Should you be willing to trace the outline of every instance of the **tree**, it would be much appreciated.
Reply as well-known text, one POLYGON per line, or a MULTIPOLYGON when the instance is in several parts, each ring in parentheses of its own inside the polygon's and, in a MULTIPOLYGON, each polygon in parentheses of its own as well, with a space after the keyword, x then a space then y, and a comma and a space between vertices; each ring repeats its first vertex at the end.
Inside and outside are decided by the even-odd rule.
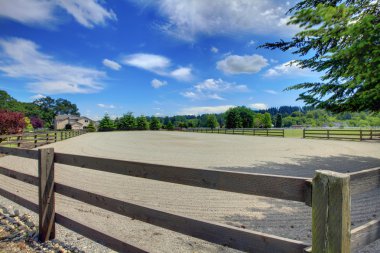
POLYGON ((187 128, 187 123, 182 121, 180 122, 178 122, 178 127, 183 128, 187 128))
POLYGON ((86 130, 88 132, 95 132, 96 130, 96 129, 92 121, 91 121, 87 127, 86 130))
POLYGON ((132 113, 130 112, 126 114, 125 114, 120 118, 118 120, 117 128, 120 130, 134 130, 136 127, 136 120, 132 113))
POLYGON ((344 0, 340 1, 322 0, 302 0, 288 11, 293 14, 288 24, 300 25, 304 30, 298 32, 289 42, 282 41, 274 43, 267 43, 261 46, 270 49, 279 49, 283 51, 291 50, 302 58, 292 63, 301 68, 309 68, 313 71, 320 72, 322 76, 320 82, 305 82, 291 86, 286 90, 296 90, 301 89, 306 90, 300 94, 298 99, 303 101, 307 104, 335 112, 352 111, 362 111, 366 110, 380 112, 380 70, 379 66, 380 58, 379 46, 380 42, 380 10, 378 1, 368 0, 344 0))
POLYGON ((256 113, 254 117, 254 127, 257 128, 262 128, 263 126, 263 114, 259 113, 256 113))
POLYGON ((2 111, 0 111, 0 135, 11 134, 16 134, 22 132, 26 125, 23 114, 18 112, 2 111))
POLYGON ((219 126, 216 116, 214 114, 210 114, 209 116, 208 114, 207 121, 207 127, 208 127, 213 129, 218 127, 219 126))
POLYGON ((227 110, 225 114, 226 128, 241 128, 242 126, 242 120, 238 111, 235 106, 235 108, 231 108, 227 110))
POLYGON ((151 119, 150 125, 150 129, 153 130, 159 130, 161 128, 161 124, 158 118, 153 116, 151 119))
POLYGON ((136 118, 137 128, 139 130, 148 130, 149 128, 149 123, 145 116, 141 115, 141 116, 136 118))
POLYGON ((24 117, 25 125, 25 130, 29 132, 33 131, 33 124, 32 126, 31 121, 28 117, 24 117))
POLYGON ((80 115, 76 104, 74 104, 67 100, 65 99, 59 98, 55 100, 54 111, 56 116, 57 115, 64 115, 62 114, 74 115, 79 116, 80 115))
POLYGON ((172 122, 170 120, 166 125, 166 129, 170 131, 173 130, 174 130, 174 126, 172 122))
POLYGON ((107 113, 101 120, 99 123, 99 125, 98 130, 101 131, 111 131, 115 130, 115 126, 113 121, 112 120, 107 113))
POLYGON ((282 126, 282 115, 278 113, 276 116, 275 121, 275 127, 277 128, 281 128, 282 126))
POLYGON ((43 128, 44 124, 43 120, 39 119, 41 118, 35 117, 31 117, 30 120, 33 127, 35 129, 43 128))
POLYGON ((272 126, 271 115, 269 113, 265 113, 263 117, 263 127, 266 128, 271 128, 272 126))

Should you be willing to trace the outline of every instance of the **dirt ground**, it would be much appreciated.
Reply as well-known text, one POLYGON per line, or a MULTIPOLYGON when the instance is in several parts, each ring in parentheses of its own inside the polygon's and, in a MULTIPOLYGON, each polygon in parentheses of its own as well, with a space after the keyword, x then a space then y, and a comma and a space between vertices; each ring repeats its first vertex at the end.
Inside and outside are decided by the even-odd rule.
MULTIPOLYGON (((50 145, 55 148, 55 152, 77 154, 151 163, 174 165, 188 167, 263 173, 308 177, 313 177, 315 169, 328 169, 340 172, 351 172, 380 166, 380 143, 299 139, 267 137, 171 132, 148 132, 120 132, 87 134, 50 145)), ((122 200, 178 214, 226 224, 308 242, 311 242, 311 208, 301 203, 205 189, 95 171, 91 171, 75 167, 56 164, 56 180, 65 184, 122 200)), ((62 196, 57 195, 57 211, 80 222, 84 223, 120 239, 151 252, 235 252, 230 249, 176 233, 105 211, 62 196)), ((372 192, 352 197, 352 222, 354 228, 380 216, 380 189, 372 192)), ((37 175, 37 162, 29 159, 7 156, 0 159, 0 166, 24 172, 33 175, 37 175)), ((1 187, 10 191, 15 191, 30 200, 37 202, 37 188, 6 177, 0 176, 1 187)), ((379 240, 360 252, 379 252, 380 246, 379 240)))

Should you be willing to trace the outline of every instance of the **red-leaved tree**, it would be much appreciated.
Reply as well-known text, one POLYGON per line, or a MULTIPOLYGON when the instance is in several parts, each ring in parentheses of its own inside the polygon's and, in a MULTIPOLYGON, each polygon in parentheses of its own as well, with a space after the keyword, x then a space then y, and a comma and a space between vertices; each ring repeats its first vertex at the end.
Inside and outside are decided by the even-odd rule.
POLYGON ((25 122, 23 113, 6 111, 2 110, 1 112, 0 110, 0 135, 9 134, 16 134, 22 132, 25 127, 25 122))
POLYGON ((31 123, 34 129, 43 128, 44 124, 44 121, 41 119, 37 117, 32 117, 30 118, 31 122, 31 123))

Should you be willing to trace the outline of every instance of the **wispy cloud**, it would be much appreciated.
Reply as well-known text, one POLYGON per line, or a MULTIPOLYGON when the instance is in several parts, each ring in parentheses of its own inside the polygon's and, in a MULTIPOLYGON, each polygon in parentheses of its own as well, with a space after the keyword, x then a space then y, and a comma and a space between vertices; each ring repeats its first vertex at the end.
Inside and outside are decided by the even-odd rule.
POLYGON ((211 47, 210 51, 213 53, 218 53, 219 51, 219 49, 213 46, 214 47, 211 47))
POLYGON ((29 98, 33 101, 36 100, 47 97, 41 94, 37 94, 32 96, 29 98))
POLYGON ((166 81, 162 81, 157 79, 153 79, 151 82, 152 87, 156 89, 157 89, 168 84, 167 83, 166 81))
POLYGON ((276 66, 267 70, 264 75, 264 77, 285 77, 289 78, 302 77, 310 77, 317 76, 317 73, 313 72, 309 69, 302 69, 296 62, 292 61, 289 61, 282 64, 276 66))
POLYGON ((104 104, 100 103, 96 105, 101 108, 114 109, 117 107, 111 104, 104 104))
POLYGON ((285 2, 270 0, 263 1, 261 0, 222 0, 214 1, 194 0, 190 1, 176 0, 158 0, 156 1, 139 1, 135 1, 144 8, 148 6, 154 7, 166 22, 157 26, 160 30, 170 35, 186 41, 194 41, 199 36, 227 35, 242 34, 259 34, 257 35, 277 34, 282 36, 291 37, 298 29, 294 26, 286 26, 287 18, 285 14, 289 8, 285 2))
POLYGON ((221 105, 219 106, 208 106, 194 107, 190 107, 182 108, 178 113, 178 114, 183 115, 192 115, 209 114, 222 113, 226 111, 230 108, 235 107, 234 105, 221 105))
POLYGON ((275 95, 279 93, 278 92, 274 90, 268 89, 269 90, 264 90, 265 93, 266 91, 266 93, 275 95))
POLYGON ((121 65, 114 61, 108 59, 104 59, 102 62, 104 66, 105 66, 112 69, 117 71, 121 69, 121 65))
POLYGON ((35 93, 53 94, 66 93, 90 93, 98 91, 104 88, 100 81, 107 75, 103 72, 89 68, 67 64, 57 61, 51 56, 40 52, 38 45, 31 41, 18 38, 13 38, 9 39, 0 39, 0 52, 2 60, 0 63, 0 69, 7 77, 28 79, 30 81, 27 86, 29 90, 35 93))
POLYGON ((191 68, 187 67, 179 67, 175 69, 171 68, 171 60, 168 58, 160 55, 152 54, 140 53, 136 53, 138 54, 133 54, 125 56, 122 60, 122 63, 131 66, 146 70, 162 76, 167 76, 178 80, 185 81, 190 80, 192 76, 191 72, 192 72, 191 68))
POLYGON ((70 0, 43 1, 39 0, 13 0, 11 1, 0 1, 0 17, 10 19, 31 26, 35 25, 48 27, 59 23, 60 21, 57 17, 59 11, 64 10, 69 14, 80 24, 85 27, 90 28, 99 25, 105 25, 108 20, 117 20, 115 13, 111 10, 106 9, 99 4, 97 0, 88 0, 84 1, 70 0))
POLYGON ((214 79, 210 78, 212 79, 207 79, 193 86, 192 90, 180 93, 183 96, 194 100, 199 99, 208 99, 225 100, 220 94, 226 93, 239 92, 246 92, 249 90, 246 85, 227 82, 221 79, 214 79))
POLYGON ((259 72, 261 69, 268 65, 268 60, 262 56, 260 55, 255 54, 251 55, 245 55, 241 56, 237 55, 230 55, 228 56, 224 59, 217 62, 217 69, 224 72, 226 74, 251 74, 259 72))
POLYGON ((249 107, 253 108, 251 109, 260 110, 264 110, 268 109, 268 105, 267 105, 263 103, 252 103, 254 104, 250 104, 249 107))

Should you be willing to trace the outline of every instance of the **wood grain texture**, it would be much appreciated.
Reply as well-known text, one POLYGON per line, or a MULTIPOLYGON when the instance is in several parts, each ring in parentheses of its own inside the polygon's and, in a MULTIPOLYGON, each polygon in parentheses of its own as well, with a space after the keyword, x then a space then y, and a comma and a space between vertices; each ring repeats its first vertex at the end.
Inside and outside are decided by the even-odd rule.
POLYGON ((0 167, 0 174, 7 176, 14 179, 18 180, 37 186, 39 185, 39 181, 38 177, 37 177, 27 174, 15 171, 2 167, 0 167))
POLYGON ((2 147, 0 147, 0 153, 4 154, 17 156, 21 157, 34 159, 38 159, 38 151, 36 150, 30 150, 14 148, 2 147))
POLYGON ((56 213, 56 222, 61 225, 81 235, 86 237, 115 251, 120 252, 140 253, 144 253, 148 251, 143 250, 112 237, 106 234, 101 232, 79 223, 63 215, 56 213))
POLYGON ((39 224, 39 240, 43 242, 55 238, 55 207, 54 184, 54 148, 48 148, 46 149, 39 149, 38 152, 39 157, 38 162, 39 186, 39 224))
POLYGON ((313 181, 312 210, 312 242, 313 252, 322 253, 350 253, 350 227, 351 223, 350 216, 351 203, 349 175, 328 171, 317 171, 313 181))
POLYGON ((379 239, 380 239, 380 220, 374 220, 356 228, 351 231, 351 248, 353 252, 354 252, 367 245, 379 239))
POLYGON ((204 240, 248 252, 265 253, 269 252, 288 253, 292 253, 303 252, 304 248, 311 246, 306 243, 276 236, 233 227, 231 226, 209 222, 182 216, 130 203, 93 193, 56 183, 56 192, 63 195, 106 210, 113 212, 161 227, 204 240))
POLYGON ((378 168, 374 168, 357 172, 352 173, 348 174, 350 175, 351 193, 353 195, 373 190, 380 187, 380 167, 376 167, 378 168))
POLYGON ((241 193, 302 202, 305 202, 306 198, 305 194, 306 190, 307 178, 269 175, 263 174, 243 173, 213 170, 188 168, 153 164, 116 160, 67 154, 55 153, 55 162, 73 166, 101 171, 119 174, 156 180, 199 187, 241 193))

